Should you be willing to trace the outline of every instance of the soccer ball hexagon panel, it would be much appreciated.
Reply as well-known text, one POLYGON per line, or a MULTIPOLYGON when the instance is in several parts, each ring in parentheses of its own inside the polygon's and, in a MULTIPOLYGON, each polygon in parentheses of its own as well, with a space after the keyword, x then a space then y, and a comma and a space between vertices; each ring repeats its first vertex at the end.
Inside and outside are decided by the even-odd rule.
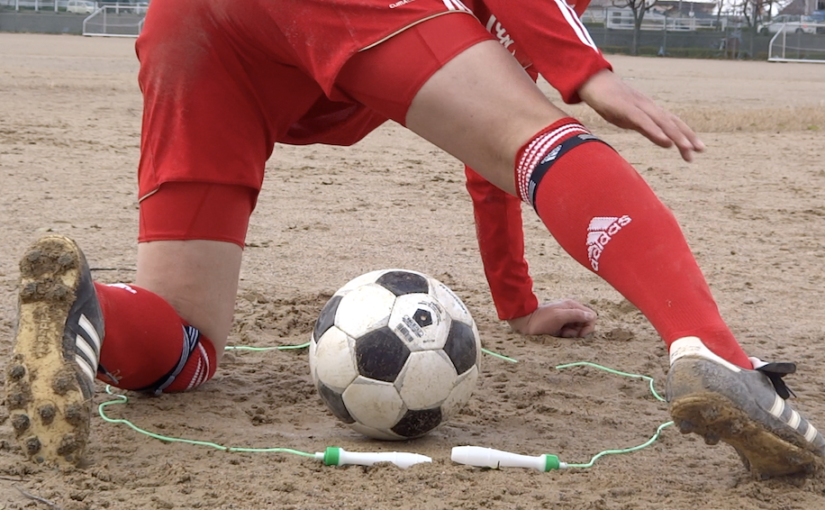
POLYGON ((353 279, 338 290, 322 309, 314 328, 309 349, 311 374, 321 397, 334 416, 362 434, 379 439, 407 439, 422 436, 446 421, 467 403, 477 380, 480 367, 481 347, 477 328, 467 308, 451 290, 440 282, 419 272, 399 269, 372 271, 353 279))

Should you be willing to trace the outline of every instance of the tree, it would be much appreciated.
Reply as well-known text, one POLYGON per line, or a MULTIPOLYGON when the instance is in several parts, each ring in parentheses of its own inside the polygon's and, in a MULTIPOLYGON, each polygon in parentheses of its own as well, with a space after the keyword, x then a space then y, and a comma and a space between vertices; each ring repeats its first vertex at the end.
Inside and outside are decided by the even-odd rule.
POLYGON ((631 55, 638 55, 638 44, 640 37, 642 22, 647 11, 648 11, 658 3, 658 0, 613 0, 613 6, 621 8, 630 8, 632 12, 634 20, 634 25, 631 49, 631 55))
POLYGON ((744 0, 741 5, 742 15, 750 29, 751 33, 750 44, 750 57, 754 59, 754 37, 758 32, 761 21, 766 13, 770 13, 771 4, 770 0, 744 0))

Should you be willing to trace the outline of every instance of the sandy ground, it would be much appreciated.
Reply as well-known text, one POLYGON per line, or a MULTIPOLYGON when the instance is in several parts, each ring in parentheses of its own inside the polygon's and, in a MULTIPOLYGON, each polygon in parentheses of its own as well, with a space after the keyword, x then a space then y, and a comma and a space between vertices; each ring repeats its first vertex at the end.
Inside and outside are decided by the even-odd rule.
MULTIPOLYGON (((4 408, 0 412, 0 508, 127 509, 217 508, 372 509, 452 508, 677 509, 825 509, 825 484, 821 479, 754 481, 727 446, 710 447, 669 427, 655 444, 636 453, 602 458, 590 469, 545 473, 515 469, 488 471, 452 464, 450 447, 473 443, 527 454, 556 453, 566 462, 582 463, 601 450, 641 444, 669 417, 664 404, 651 397, 645 383, 583 368, 555 370, 557 363, 588 361, 654 377, 661 391, 667 368, 666 350, 647 321, 608 285, 566 257, 530 211, 526 211, 527 253, 541 298, 577 297, 600 312, 599 330, 592 339, 525 338, 511 333, 496 319, 475 246, 471 210, 459 163, 398 127, 388 124, 354 148, 277 147, 249 234, 231 344, 261 346, 304 343, 325 299, 351 277, 378 268, 405 267, 431 274, 452 287, 473 311, 486 347, 518 358, 518 365, 486 357, 477 390, 463 414, 425 438, 402 444, 369 441, 337 423, 314 392, 304 351, 230 352, 214 379, 195 393, 148 398, 132 395, 128 405, 108 407, 108 413, 164 435, 249 447, 286 447, 314 453, 332 444, 363 451, 412 451, 432 456, 434 463, 403 470, 391 466, 332 468, 301 457, 280 453, 231 453, 204 446, 164 443, 94 416, 88 465, 73 471, 59 472, 23 461, 4 408)), ((676 214, 708 278, 725 318, 752 356, 798 361, 799 373, 790 379, 799 409, 825 428, 822 289, 825 282, 825 67, 815 65, 649 59, 613 57, 618 73, 680 114, 701 132, 709 150, 693 164, 682 163, 675 151, 658 149, 638 135, 612 129, 583 107, 569 108, 629 158, 676 214)), ((30 242, 49 230, 74 236, 85 250, 99 281, 128 283, 134 276, 137 222, 135 187, 141 108, 132 40, 0 33, 0 359, 9 356, 15 320, 17 260, 30 242)), ((99 386, 97 402, 111 400, 99 386)))

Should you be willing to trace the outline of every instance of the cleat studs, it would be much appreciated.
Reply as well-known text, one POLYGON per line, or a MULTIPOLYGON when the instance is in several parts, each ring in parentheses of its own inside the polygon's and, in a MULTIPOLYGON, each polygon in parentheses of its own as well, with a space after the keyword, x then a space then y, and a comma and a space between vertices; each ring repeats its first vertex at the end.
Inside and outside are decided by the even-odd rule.
POLYGON ((25 432, 30 426, 30 421, 29 417, 25 414, 17 414, 12 417, 11 423, 15 431, 18 436, 25 432))
POLYGON ((708 434, 704 436, 704 440, 707 445, 715 445, 719 443, 720 439, 719 435, 713 434, 708 434))
POLYGON ((26 440, 25 445, 26 451, 29 456, 32 456, 41 450, 41 441, 36 437, 32 437, 26 440))
POLYGON ((60 455, 65 457, 73 453, 78 450, 81 446, 77 440, 75 434, 71 433, 67 433, 62 438, 58 447, 57 452, 60 455))
POLYGON ((56 415, 56 409, 54 405, 50 404, 45 404, 38 409, 38 413, 44 425, 48 425, 52 423, 56 415))
POLYGON ((71 254, 65 253, 58 258, 57 263, 64 267, 68 267, 74 264, 74 258, 71 254))
POLYGON ((52 389, 59 395, 64 395, 74 388, 74 385, 71 378, 66 376, 64 373, 55 378, 52 384, 52 389))
POLYGON ((24 366, 17 364, 19 365, 14 365, 9 368, 8 374, 10 379, 14 381, 18 381, 26 374, 26 370, 24 366))
POLYGON ((8 407, 11 409, 17 409, 24 408, 29 401, 23 393, 15 393, 9 395, 7 399, 8 407))
POLYGON ((52 290, 50 298, 57 300, 61 300, 71 295, 71 291, 64 286, 58 285, 52 290))
POLYGON ((66 407, 64 414, 66 421, 70 424, 76 426, 80 424, 83 420, 84 413, 83 410, 83 405, 75 403, 66 407))
POLYGON ((42 255, 41 251, 39 250, 33 250, 27 254, 26 259, 29 263, 34 263, 39 261, 42 255))
POLYGON ((695 428, 692 422, 685 420, 684 420, 678 423, 678 425, 679 429, 682 434, 687 434, 693 432, 695 428))
POLYGON ((20 296, 21 300, 25 301, 29 301, 37 297, 37 282, 30 282, 23 286, 20 292, 20 296))

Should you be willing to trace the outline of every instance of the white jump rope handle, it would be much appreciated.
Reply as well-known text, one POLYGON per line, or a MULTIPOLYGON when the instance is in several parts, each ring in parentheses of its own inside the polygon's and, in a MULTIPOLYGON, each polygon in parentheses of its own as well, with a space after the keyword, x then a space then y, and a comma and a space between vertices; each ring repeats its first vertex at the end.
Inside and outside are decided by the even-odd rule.
POLYGON ((432 458, 419 454, 404 452, 349 452, 337 447, 328 447, 325 452, 316 452, 315 458, 322 461, 327 465, 354 465, 371 466, 376 463, 385 462, 389 462, 401 468, 406 468, 419 463, 432 463, 432 458))
POLYGON ((494 449, 474 446, 461 446, 452 448, 451 458, 453 462, 472 466, 492 468, 511 467, 531 468, 541 471, 547 471, 566 468, 567 464, 559 461, 557 456, 545 454, 538 456, 527 456, 494 449))

